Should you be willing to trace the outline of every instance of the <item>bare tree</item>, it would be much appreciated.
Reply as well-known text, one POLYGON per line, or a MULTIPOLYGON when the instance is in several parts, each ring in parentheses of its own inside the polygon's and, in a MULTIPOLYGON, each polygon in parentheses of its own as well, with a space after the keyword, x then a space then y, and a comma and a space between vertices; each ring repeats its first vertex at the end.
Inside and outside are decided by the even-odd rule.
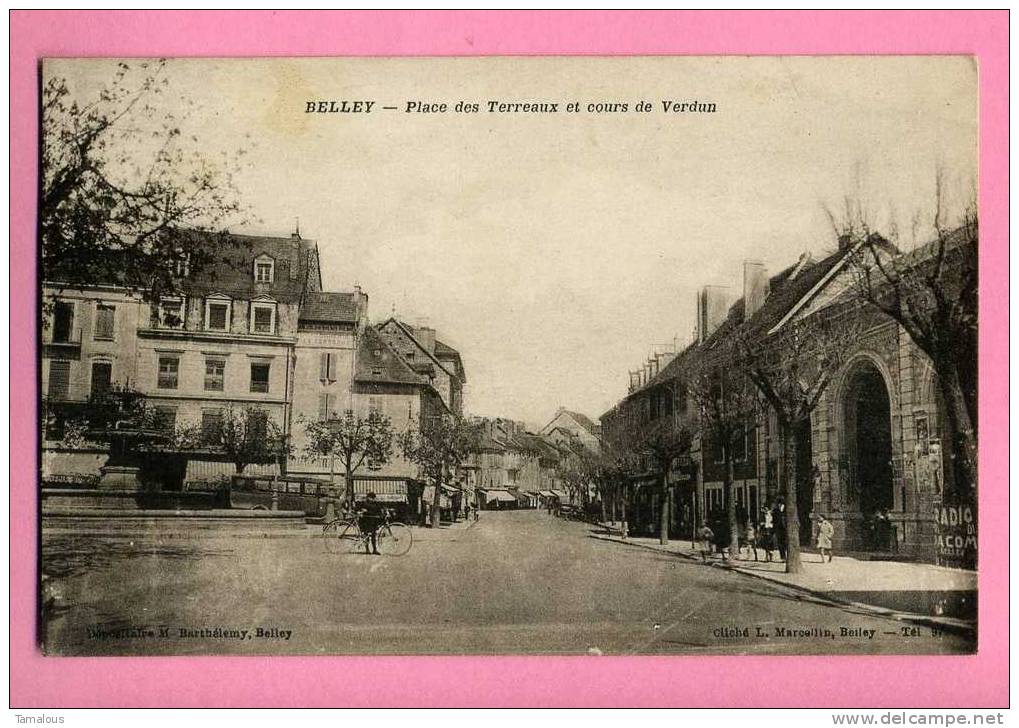
POLYGON ((951 450, 956 495, 967 501, 974 497, 976 485, 977 405, 978 272, 977 268, 978 222, 975 205, 971 204, 964 213, 960 225, 951 226, 946 223, 943 174, 937 173, 935 199, 930 222, 935 232, 933 240, 907 251, 900 251, 897 230, 891 229, 884 234, 874 229, 861 205, 848 201, 842 220, 828 214, 843 244, 852 245, 851 263, 857 291, 863 300, 898 323, 911 339, 930 358, 944 404, 951 450))
POLYGON ((630 472, 644 472, 656 478, 659 484, 659 542, 664 545, 668 543, 671 506, 671 490, 668 484, 669 469, 676 457, 689 451, 691 440, 688 428, 677 426, 672 417, 649 418, 633 408, 625 415, 626 423, 619 434, 624 439, 618 443, 626 454, 626 459, 630 472))
POLYGON ((354 486, 354 476, 364 465, 370 470, 380 470, 390 459, 393 451, 394 435, 390 418, 379 412, 373 410, 365 417, 358 416, 351 410, 347 410, 341 418, 332 417, 326 421, 303 421, 307 439, 304 451, 308 457, 338 459, 344 471, 344 498, 348 508, 352 508, 355 501, 354 486))
POLYGON ((66 78, 49 77, 42 88, 42 142, 39 202, 40 266, 43 279, 80 287, 117 281, 151 298, 176 288, 184 264, 192 273, 213 260, 208 238, 187 234, 183 231, 214 231, 245 214, 231 178, 246 150, 214 159, 196 150, 198 139, 185 131, 190 100, 184 95, 172 99, 162 60, 118 63, 110 82, 89 100, 76 100, 66 78))
POLYGON ((724 490, 726 494, 726 512, 730 537, 729 552, 735 558, 739 548, 739 526, 737 517, 735 483, 735 454, 741 449, 746 452, 748 439, 762 411, 761 396, 746 372, 738 364, 741 360, 728 345, 710 355, 702 357, 688 382, 688 391, 697 409, 700 428, 708 443, 720 449, 724 463, 724 490))
POLYGON ((734 334, 733 341, 739 353, 739 365, 775 413, 778 423, 783 465, 787 546, 786 572, 791 573, 802 572, 797 498, 798 486, 796 433, 801 426, 809 426, 810 417, 834 376, 858 340, 860 326, 851 309, 833 305, 806 318, 790 320, 774 334, 754 333, 746 326, 734 334))

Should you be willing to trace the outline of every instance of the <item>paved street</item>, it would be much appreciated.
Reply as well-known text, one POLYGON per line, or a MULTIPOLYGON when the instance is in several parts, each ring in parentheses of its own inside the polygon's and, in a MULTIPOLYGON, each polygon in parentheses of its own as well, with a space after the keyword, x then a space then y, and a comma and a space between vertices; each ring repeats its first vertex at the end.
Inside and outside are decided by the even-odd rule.
POLYGON ((312 531, 254 533, 251 526, 209 523, 186 531, 165 522, 151 526, 85 535, 44 523, 43 553, 48 592, 56 595, 45 635, 51 652, 70 654, 191 654, 204 653, 275 654, 486 653, 490 654, 955 653, 975 649, 969 639, 835 605, 768 582, 637 547, 593 538, 595 526, 556 519, 541 511, 484 512, 480 521, 468 529, 416 530, 413 550, 402 558, 328 554, 312 531))

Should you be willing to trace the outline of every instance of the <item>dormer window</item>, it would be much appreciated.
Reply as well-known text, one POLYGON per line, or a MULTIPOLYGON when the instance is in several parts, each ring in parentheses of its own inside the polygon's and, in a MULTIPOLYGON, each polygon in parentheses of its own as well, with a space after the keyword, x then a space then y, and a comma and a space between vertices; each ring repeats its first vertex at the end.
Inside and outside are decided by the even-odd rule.
POLYGON ((231 315, 231 301, 227 296, 215 295, 206 299, 205 308, 205 329, 211 331, 228 331, 230 327, 231 315))
POLYGON ((256 283, 265 284, 271 284, 274 280, 274 260, 268 256, 261 256, 256 259, 254 265, 254 277, 256 283))
POLYGON ((274 334, 276 330, 276 303, 270 300, 252 301, 250 315, 250 329, 251 333, 262 334, 274 334))
POLYGON ((158 309, 158 320, 159 326, 163 328, 180 329, 184 328, 184 297, 162 297, 160 301, 158 309))

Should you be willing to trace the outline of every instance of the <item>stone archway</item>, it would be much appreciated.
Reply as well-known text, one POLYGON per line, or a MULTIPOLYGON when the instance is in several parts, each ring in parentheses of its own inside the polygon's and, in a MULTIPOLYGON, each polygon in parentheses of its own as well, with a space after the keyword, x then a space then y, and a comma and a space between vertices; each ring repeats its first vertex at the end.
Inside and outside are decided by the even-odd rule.
POLYGON ((887 371, 879 358, 864 354, 853 359, 845 369, 838 395, 840 449, 845 466, 844 495, 848 510, 866 519, 879 511, 895 509, 895 477, 893 465, 894 449, 891 413, 894 409, 887 371))

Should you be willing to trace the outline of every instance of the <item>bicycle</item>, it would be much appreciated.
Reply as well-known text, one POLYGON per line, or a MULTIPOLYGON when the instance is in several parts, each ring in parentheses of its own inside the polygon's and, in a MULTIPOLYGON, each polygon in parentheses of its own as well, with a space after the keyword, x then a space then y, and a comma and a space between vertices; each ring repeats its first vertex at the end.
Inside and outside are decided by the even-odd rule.
MULTIPOLYGON (((324 525, 323 535, 326 550, 331 554, 352 553, 357 552, 367 547, 370 537, 370 533, 361 532, 357 516, 346 515, 335 519, 324 525)), ((390 512, 386 510, 382 522, 376 531, 376 544, 380 554, 388 556, 401 556, 407 554, 412 547, 413 533, 409 527, 402 523, 390 521, 390 512)))

